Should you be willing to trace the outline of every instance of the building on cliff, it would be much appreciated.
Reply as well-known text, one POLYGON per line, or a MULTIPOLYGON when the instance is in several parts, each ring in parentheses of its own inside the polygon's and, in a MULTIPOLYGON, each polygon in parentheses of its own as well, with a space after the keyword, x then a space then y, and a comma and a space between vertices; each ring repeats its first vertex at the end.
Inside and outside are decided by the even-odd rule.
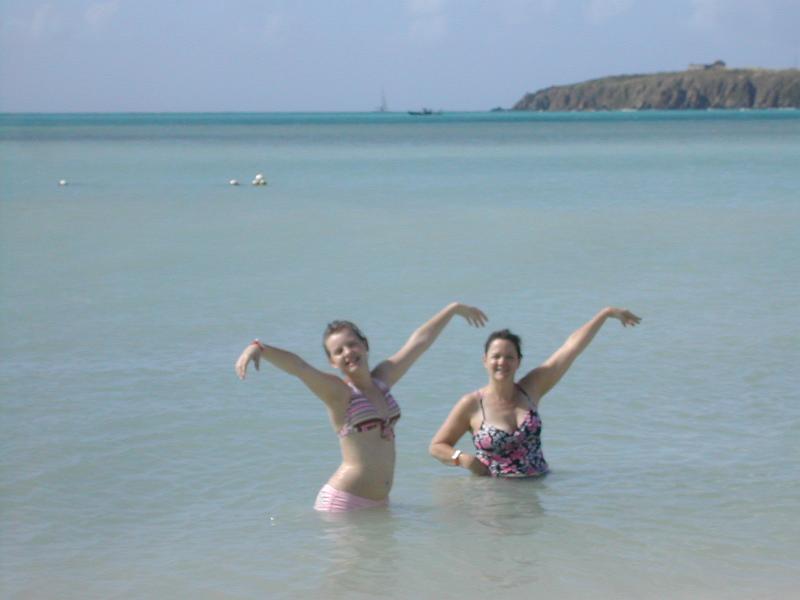
POLYGON ((689 64, 688 70, 711 70, 726 69, 726 64, 723 60, 718 60, 713 63, 709 64, 689 64))

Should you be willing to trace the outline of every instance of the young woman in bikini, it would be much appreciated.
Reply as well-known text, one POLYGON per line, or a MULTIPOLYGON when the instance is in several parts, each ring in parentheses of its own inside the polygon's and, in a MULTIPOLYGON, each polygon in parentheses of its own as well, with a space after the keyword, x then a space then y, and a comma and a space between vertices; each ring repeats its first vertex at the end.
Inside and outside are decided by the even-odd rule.
POLYGON ((371 370, 368 365, 369 347, 367 339, 356 325, 348 321, 334 321, 327 326, 323 336, 323 346, 331 366, 341 371, 341 377, 318 370, 293 353, 255 341, 245 348, 235 365, 237 374, 244 380, 250 361, 258 368, 262 358, 284 371, 299 378, 326 406, 332 426, 339 436, 342 463, 318 494, 314 508, 319 511, 338 512, 386 505, 393 481, 395 459, 394 426, 400 415, 400 410, 390 391, 414 363, 433 343, 454 315, 460 316, 473 326, 483 326, 488 319, 480 309, 453 302, 416 330, 398 352, 371 370))
POLYGON ((549 470, 541 449, 541 420, 538 414, 538 407, 542 397, 558 383, 577 357, 589 344, 608 318, 618 319, 624 326, 636 326, 641 319, 627 310, 609 307, 602 310, 593 318, 573 333, 551 357, 517 381, 515 377, 522 358, 520 338, 506 329, 492 333, 486 343, 483 361, 489 377, 487 386, 462 396, 430 443, 429 452, 444 464, 465 468, 475 474, 499 477, 533 477, 545 474, 549 470), (475 454, 463 453, 453 447, 467 431, 472 432, 475 454))

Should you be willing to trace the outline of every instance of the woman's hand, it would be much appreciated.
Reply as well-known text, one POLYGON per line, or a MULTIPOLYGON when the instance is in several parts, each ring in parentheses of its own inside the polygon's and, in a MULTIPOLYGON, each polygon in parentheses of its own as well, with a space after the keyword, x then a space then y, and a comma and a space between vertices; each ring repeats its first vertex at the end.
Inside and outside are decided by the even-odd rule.
POLYGON ((474 456, 463 453, 459 455, 458 465, 467 469, 474 474, 480 476, 488 476, 489 472, 488 467, 474 456))
POLYGON ((457 302, 454 312, 466 320, 471 326, 482 327, 488 321, 488 317, 478 308, 458 303, 457 302))
POLYGON ((252 361, 256 370, 259 370, 262 349, 260 344, 258 342, 254 342, 246 347, 236 362, 235 366, 235 370, 240 379, 245 380, 248 364, 252 361))
POLYGON ((622 309, 613 307, 608 307, 606 310, 608 317, 620 320, 623 326, 634 326, 640 323, 641 318, 626 309, 622 309))

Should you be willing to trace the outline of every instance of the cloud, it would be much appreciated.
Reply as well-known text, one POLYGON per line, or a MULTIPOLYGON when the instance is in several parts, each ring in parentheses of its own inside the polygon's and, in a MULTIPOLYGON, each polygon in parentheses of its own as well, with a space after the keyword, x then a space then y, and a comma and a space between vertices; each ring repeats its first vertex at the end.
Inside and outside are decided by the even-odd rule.
POLYGON ((446 18, 442 15, 436 15, 425 19, 416 19, 410 24, 409 31, 410 37, 414 40, 426 43, 433 43, 444 38, 447 33, 447 23, 446 18))
POLYGON ((282 14, 270 14, 265 17, 263 28, 263 31, 267 38, 273 41, 279 41, 285 34, 287 30, 287 20, 282 14))
POLYGON ((447 36, 448 27, 447 17, 445 13, 446 0, 408 0, 407 5, 411 18, 409 26, 409 35, 412 40, 427 44, 435 43, 447 36))
POLYGON ((86 9, 69 11, 61 4, 57 2, 44 2, 32 7, 32 11, 25 14, 11 15, 7 18, 0 20, 1 29, 2 33, 16 39, 17 43, 49 43, 55 39, 66 40, 87 30, 100 30, 112 19, 119 9, 120 0, 106 0, 91 2, 86 9))
POLYGON ((444 11, 446 0, 408 0, 408 8, 410 13, 415 16, 438 15, 442 14, 444 11))
POLYGON ((738 29, 743 26, 752 30, 750 35, 756 35, 753 28, 760 27, 768 31, 775 31, 776 25, 782 22, 795 23, 797 11, 796 0, 778 0, 764 1, 756 3, 749 0, 692 0, 688 25, 693 28, 704 31, 717 30, 722 32, 738 29))
POLYGON ((601 23, 611 18, 626 12, 633 6, 635 0, 589 0, 585 10, 586 17, 590 22, 597 23, 601 23))
POLYGON ((84 17, 89 26, 95 29, 99 29, 112 18, 119 8, 119 0, 111 0, 104 2, 96 2, 90 5, 85 12, 84 17))
POLYGON ((492 9, 498 14, 500 19, 504 26, 509 27, 513 27, 525 24, 534 19, 539 19, 543 16, 554 14, 558 8, 557 0, 504 0, 492 5, 492 9))
POLYGON ((29 33, 32 38, 37 39, 59 32, 62 28, 62 22, 53 5, 49 3, 47 3, 37 7, 30 22, 29 33))
MULTIPOLYGON (((21 44, 36 44, 45 43, 50 39, 60 37, 68 33, 65 20, 53 3, 48 2, 32 6, 30 11, 25 10, 25 14, 0 14, 0 43, 21 44)), ((6 51, 0 59, 6 58, 8 54, 6 51)))
POLYGON ((712 29, 718 25, 722 8, 720 0, 692 0, 692 10, 689 21, 690 26, 700 29, 712 29))

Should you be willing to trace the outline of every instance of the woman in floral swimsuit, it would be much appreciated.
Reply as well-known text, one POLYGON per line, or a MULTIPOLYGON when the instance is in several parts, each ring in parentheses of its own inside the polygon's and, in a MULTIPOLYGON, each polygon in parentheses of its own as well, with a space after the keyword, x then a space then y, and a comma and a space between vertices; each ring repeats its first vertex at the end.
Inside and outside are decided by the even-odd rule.
POLYGON ((549 359, 516 382, 515 377, 522 358, 520 338, 506 329, 492 333, 486 343, 483 361, 489 377, 487 386, 462 396, 430 443, 430 453, 444 464, 465 468, 475 474, 499 477, 533 477, 545 474, 549 469, 542 453, 540 439, 542 423, 537 410, 542 397, 555 386, 581 352, 585 349, 608 318, 618 319, 624 326, 639 324, 640 318, 627 310, 609 307, 602 310, 593 318, 573 333, 549 359), (455 444, 467 431, 471 431, 475 450, 474 455, 455 450, 455 444))

